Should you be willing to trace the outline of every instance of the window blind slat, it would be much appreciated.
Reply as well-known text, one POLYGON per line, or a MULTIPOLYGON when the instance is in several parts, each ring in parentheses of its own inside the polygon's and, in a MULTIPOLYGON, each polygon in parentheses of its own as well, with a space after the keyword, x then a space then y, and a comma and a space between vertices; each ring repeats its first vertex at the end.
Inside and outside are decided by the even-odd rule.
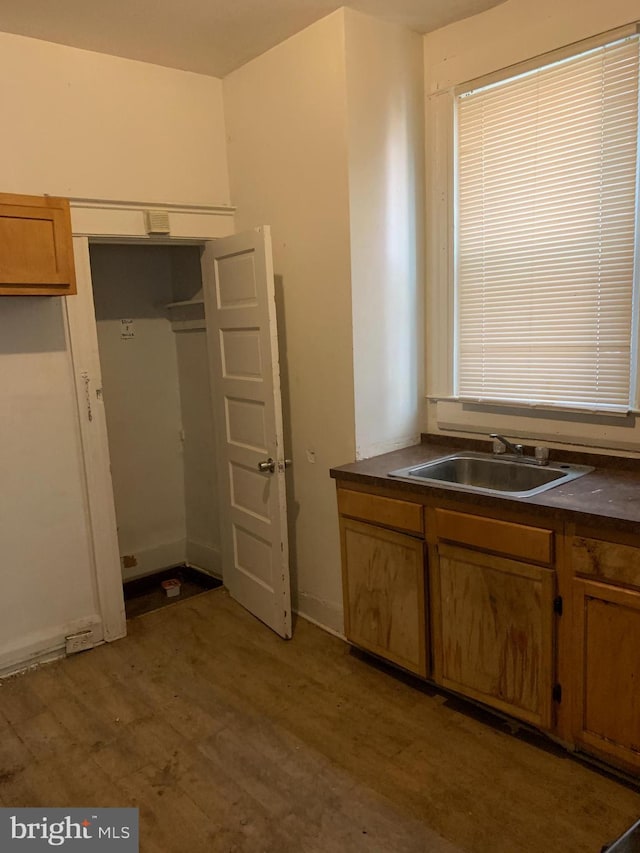
POLYGON ((456 214, 457 396, 471 399, 623 410, 631 404, 632 305, 634 299, 638 125, 638 38, 634 36, 527 74, 457 97, 456 214))

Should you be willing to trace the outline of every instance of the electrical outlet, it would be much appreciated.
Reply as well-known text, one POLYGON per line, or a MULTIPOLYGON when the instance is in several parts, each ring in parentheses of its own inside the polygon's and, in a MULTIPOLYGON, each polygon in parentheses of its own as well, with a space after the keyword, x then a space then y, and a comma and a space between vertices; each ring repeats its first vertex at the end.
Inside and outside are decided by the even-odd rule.
POLYGON ((93 639, 93 633, 91 629, 88 629, 83 631, 70 635, 65 638, 66 642, 66 654, 69 655, 93 648, 94 644, 93 639))

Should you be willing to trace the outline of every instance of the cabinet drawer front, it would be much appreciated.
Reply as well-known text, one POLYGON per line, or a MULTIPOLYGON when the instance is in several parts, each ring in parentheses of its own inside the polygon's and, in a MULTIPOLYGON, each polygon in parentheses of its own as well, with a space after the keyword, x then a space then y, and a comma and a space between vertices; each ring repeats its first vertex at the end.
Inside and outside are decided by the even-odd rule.
POLYGON ((576 574, 595 577, 629 586, 640 587, 640 549, 632 546, 583 537, 575 537, 572 542, 571 552, 573 569, 576 574))
POLYGON ((553 531, 449 510, 435 509, 438 539, 461 544, 543 565, 552 565, 554 560, 553 531))
POLYGON ((422 505, 400 500, 340 488, 338 492, 338 506, 340 514, 390 527, 423 535, 424 530, 422 505))

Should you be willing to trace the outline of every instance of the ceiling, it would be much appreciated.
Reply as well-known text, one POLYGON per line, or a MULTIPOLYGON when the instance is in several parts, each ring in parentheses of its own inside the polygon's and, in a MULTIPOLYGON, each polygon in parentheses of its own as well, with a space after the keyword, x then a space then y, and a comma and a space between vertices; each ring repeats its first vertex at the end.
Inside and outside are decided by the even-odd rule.
POLYGON ((424 33, 498 5, 505 0, 352 0, 348 3, 331 0, 101 0, 0 0, 0 30, 76 47, 214 76, 221 77, 343 5, 424 33))

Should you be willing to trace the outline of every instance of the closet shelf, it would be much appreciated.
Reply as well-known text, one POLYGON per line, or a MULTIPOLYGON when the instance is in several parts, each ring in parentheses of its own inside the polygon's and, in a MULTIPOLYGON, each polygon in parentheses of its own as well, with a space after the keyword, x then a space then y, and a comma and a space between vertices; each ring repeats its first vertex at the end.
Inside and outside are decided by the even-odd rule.
POLYGON ((194 298, 192 299, 179 301, 167 303, 165 307, 170 308, 183 307, 193 305, 204 305, 204 298, 194 298))

